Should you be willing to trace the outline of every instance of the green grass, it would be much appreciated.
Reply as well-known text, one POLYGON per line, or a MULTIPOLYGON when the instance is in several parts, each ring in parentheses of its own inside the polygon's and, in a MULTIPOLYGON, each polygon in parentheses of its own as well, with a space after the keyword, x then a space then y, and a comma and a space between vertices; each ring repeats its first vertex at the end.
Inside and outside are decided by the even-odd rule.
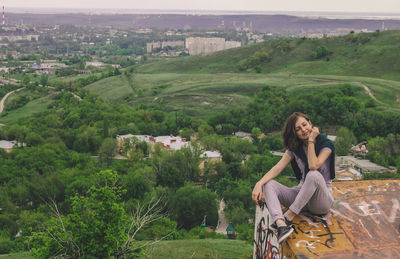
POLYGON ((189 258, 198 259, 212 259, 216 258, 221 259, 234 259, 245 256, 250 259, 253 251, 252 245, 244 241, 219 239, 199 239, 197 240, 186 240, 164 241, 157 243, 154 247, 150 248, 148 258, 157 259, 185 259, 189 258))
POLYGON ((0 255, 0 258, 3 259, 32 259, 36 257, 32 256, 29 252, 22 252, 20 253, 10 254, 0 255))
POLYGON ((121 100, 125 97, 134 94, 133 90, 130 86, 127 79, 125 75, 118 75, 120 76, 115 76, 103 79, 87 86, 85 88, 94 93, 106 98, 107 99, 112 102, 121 100))
MULTIPOLYGON (((147 258, 156 259, 185 259, 189 258, 196 259, 225 259, 248 258, 252 258, 253 246, 249 243, 244 241, 223 239, 197 239, 195 240, 185 240, 163 241, 157 243, 148 249, 147 254, 143 259, 147 258)), ((28 252, 23 252, 21 253, 0 255, 0 259, 28 259, 35 258, 28 252)))
POLYGON ((259 64, 263 73, 268 74, 272 73, 287 72, 296 74, 321 75, 343 75, 375 77, 392 80, 400 80, 400 52, 396 50, 400 49, 400 31, 386 31, 378 33, 364 33, 319 39, 296 38, 284 39, 274 39, 261 43, 214 53, 210 55, 170 58, 156 58, 138 67, 136 71, 140 73, 173 73, 177 72, 182 73, 234 73, 239 72, 239 64, 257 52, 265 52, 270 53, 270 59, 259 64), (329 52, 328 56, 313 60, 310 55, 320 44, 326 46, 329 52))
POLYGON ((36 99, 30 102, 24 106, 14 110, 7 112, 8 113, 3 112, 1 117, 0 118, 0 122, 5 124, 17 122, 19 119, 31 116, 36 113, 42 112, 46 110, 47 110, 48 105, 53 101, 47 97, 41 97, 43 98, 36 99))
POLYGON ((214 74, 210 73, 198 73, 192 74, 182 73, 160 73, 156 74, 140 73, 134 74, 133 83, 136 89, 141 89, 142 93, 139 97, 131 88, 123 75, 99 81, 88 86, 87 89, 111 101, 127 103, 132 106, 144 103, 161 103, 165 106, 167 111, 185 110, 191 116, 204 117, 231 107, 246 105, 252 97, 262 86, 267 85, 284 88, 292 95, 306 91, 314 91, 319 89, 335 87, 347 83, 356 89, 357 96, 363 103, 371 99, 364 90, 363 85, 369 87, 377 99, 380 108, 400 113, 400 82, 374 78, 347 76, 321 75, 301 75, 285 72, 275 74, 225 73, 214 74))

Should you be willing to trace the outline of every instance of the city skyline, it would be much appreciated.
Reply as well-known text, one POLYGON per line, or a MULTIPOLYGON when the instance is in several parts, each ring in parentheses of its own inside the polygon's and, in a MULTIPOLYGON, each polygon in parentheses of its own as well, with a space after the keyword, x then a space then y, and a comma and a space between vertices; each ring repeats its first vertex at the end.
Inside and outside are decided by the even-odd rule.
POLYGON ((400 13, 400 2, 397 0, 382 0, 378 2, 371 0, 339 0, 333 1, 323 0, 316 2, 312 0, 305 0, 301 1, 291 0, 272 1, 262 0, 233 1, 225 0, 214 1, 210 0, 206 0, 194 2, 179 0, 162 1, 158 0, 153 1, 121 0, 105 1, 107 0, 88 0, 84 1, 72 0, 67 1, 57 0, 43 0, 26 2, 26 0, 2 0, 0 4, 8 8, 36 8, 79 9, 146 9, 150 10, 154 9, 161 10, 201 10, 232 11, 249 11, 266 12, 270 11, 305 12, 341 12, 364 13, 400 13))

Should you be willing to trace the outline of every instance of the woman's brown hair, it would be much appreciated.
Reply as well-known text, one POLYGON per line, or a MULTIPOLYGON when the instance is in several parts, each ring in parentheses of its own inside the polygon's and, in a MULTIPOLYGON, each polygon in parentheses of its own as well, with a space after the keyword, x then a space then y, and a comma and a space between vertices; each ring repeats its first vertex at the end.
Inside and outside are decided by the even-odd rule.
POLYGON ((296 151, 299 146, 301 145, 301 141, 297 136, 295 129, 295 125, 298 118, 301 117, 305 118, 306 120, 310 122, 310 120, 305 114, 298 112, 293 112, 286 120, 282 131, 283 133, 283 146, 291 151, 296 151))

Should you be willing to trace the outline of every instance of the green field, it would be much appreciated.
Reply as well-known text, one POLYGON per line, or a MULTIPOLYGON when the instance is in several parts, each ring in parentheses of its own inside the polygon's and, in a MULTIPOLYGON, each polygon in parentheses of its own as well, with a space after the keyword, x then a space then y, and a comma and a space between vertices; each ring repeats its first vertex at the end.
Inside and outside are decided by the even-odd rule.
POLYGON ((157 244, 149 250, 149 256, 146 258, 159 259, 182 259, 186 258, 201 259, 221 259, 252 258, 251 256, 253 249, 252 245, 244 241, 220 239, 201 239, 197 240, 186 240, 164 241, 157 244))
POLYGON ((32 259, 36 257, 32 256, 29 252, 24 252, 22 253, 10 254, 0 255, 0 258, 3 259, 32 259))
POLYGON ((132 95, 133 91, 128 82, 127 78, 123 75, 118 75, 120 76, 115 76, 103 79, 87 86, 85 88, 101 96, 103 96, 107 99, 111 101, 119 101, 128 96, 132 95))
POLYGON ((53 101, 47 97, 41 97, 43 98, 36 99, 28 103, 24 106, 14 110, 7 112, 8 113, 3 112, 0 118, 0 122, 3 123, 14 123, 18 121, 20 119, 25 117, 32 116, 33 114, 42 112, 48 109, 48 105, 53 101))
POLYGON ((143 103, 161 103, 165 105, 168 111, 174 111, 185 110, 189 115, 203 117, 215 112, 221 111, 229 107, 234 107, 246 105, 260 88, 266 85, 284 88, 291 94, 300 93, 306 91, 314 91, 318 89, 334 87, 347 83, 356 89, 357 97, 366 102, 371 99, 364 87, 368 87, 376 99, 379 107, 386 110, 400 112, 400 82, 388 80, 364 77, 320 75, 297 75, 289 73, 267 74, 232 73, 206 74, 197 73, 193 74, 166 73, 151 74, 135 74, 133 80, 136 89, 140 88, 142 92, 140 96, 132 92, 127 81, 121 81, 119 76, 96 82, 86 87, 91 91, 111 101, 121 101, 133 106, 143 103))
MULTIPOLYGON (((188 258, 197 259, 226 259, 247 258, 251 258, 253 249, 252 245, 244 241, 223 239, 197 239, 195 240, 185 240, 163 241, 157 243, 148 249, 147 253, 148 254, 141 259, 149 258, 154 259, 184 259, 188 258)), ((26 252, 22 253, 4 255, 0 255, 1 259, 5 258, 10 259, 29 259, 36 258, 26 252)))

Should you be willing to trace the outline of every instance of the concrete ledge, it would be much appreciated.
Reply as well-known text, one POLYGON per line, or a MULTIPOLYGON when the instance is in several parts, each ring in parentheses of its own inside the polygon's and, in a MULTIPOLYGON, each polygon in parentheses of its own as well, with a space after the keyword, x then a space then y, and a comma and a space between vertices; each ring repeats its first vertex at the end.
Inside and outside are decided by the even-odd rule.
POLYGON ((400 258, 400 180, 372 180, 370 181, 350 181, 333 183, 333 192, 335 199, 335 203, 329 214, 323 217, 306 214, 297 216, 294 220, 294 232, 280 247, 277 243, 276 236, 266 224, 260 232, 260 223, 264 221, 268 222, 269 214, 267 209, 258 208, 256 212, 254 258, 333 258, 337 259, 346 258, 400 258))

